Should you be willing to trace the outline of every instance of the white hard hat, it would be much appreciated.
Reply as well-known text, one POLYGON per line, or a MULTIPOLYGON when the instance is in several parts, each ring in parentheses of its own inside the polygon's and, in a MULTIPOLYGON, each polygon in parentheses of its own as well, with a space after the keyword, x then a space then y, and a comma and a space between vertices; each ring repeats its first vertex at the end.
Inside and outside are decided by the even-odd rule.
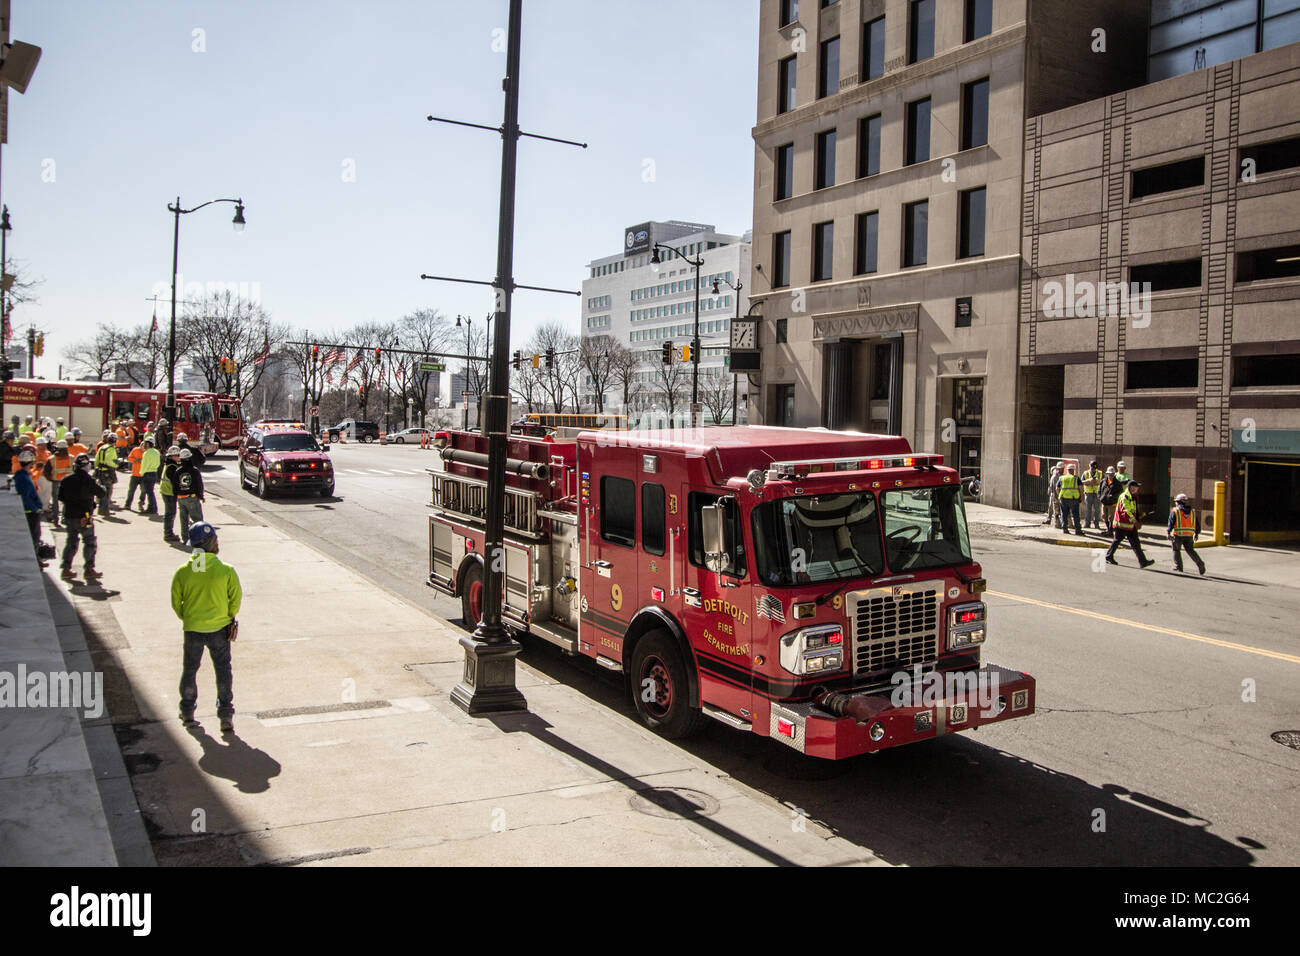
POLYGON ((183 461, 188 460, 192 458, 192 453, 190 449, 186 448, 179 449, 179 456, 183 461))
POLYGON ((36 439, 36 444, 48 444, 49 440, 45 435, 39 435, 36 439))
POLYGON ((25 463, 33 462, 36 456, 34 451, 29 447, 24 447, 18 454, 18 461, 25 463))
POLYGON ((1122 468, 1126 467, 1126 463, 1122 460, 1117 463, 1117 468, 1122 468))
POLYGON ((1187 494, 1180 493, 1174 498, 1175 502, 1181 503, 1189 501, 1187 494))
POLYGON ((56 448, 58 449, 67 450, 68 446, 68 441, 61 439, 56 442, 56 448))
POLYGON ((175 445, 171 445, 166 451, 166 455, 169 457, 174 456, 179 456, 181 453, 181 449, 175 445))

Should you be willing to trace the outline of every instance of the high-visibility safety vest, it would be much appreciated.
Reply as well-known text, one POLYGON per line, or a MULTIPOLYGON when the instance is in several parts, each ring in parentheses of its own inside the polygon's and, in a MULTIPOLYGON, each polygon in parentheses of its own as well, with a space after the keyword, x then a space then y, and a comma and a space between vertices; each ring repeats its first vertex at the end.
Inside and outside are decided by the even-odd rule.
POLYGON ((1067 473, 1059 478, 1059 485, 1058 494, 1059 498, 1067 500, 1079 499, 1080 495, 1080 490, 1079 479, 1075 475, 1067 473))
POLYGON ((141 477, 141 463, 143 456, 143 449, 137 446, 130 453, 128 457, 131 464, 131 473, 133 477, 141 477))
POLYGON ((120 449, 128 447, 129 443, 125 429, 121 427, 115 430, 116 440, 116 447, 120 449))
POLYGON ((56 429, 56 440, 60 440, 64 439, 68 431, 67 425, 59 425, 56 429))
POLYGON ((1126 490, 1117 501, 1115 514, 1113 521, 1114 527, 1120 530, 1131 530, 1137 528, 1138 507, 1136 502, 1130 493, 1126 490))
POLYGON ((95 467, 103 469, 112 469, 116 468, 117 462, 116 450, 113 444, 106 440, 100 444, 96 452, 94 461, 95 467))
POLYGON ((1088 470, 1083 473, 1081 480, 1082 487, 1085 494, 1097 494, 1104 474, 1099 470, 1088 470))
POLYGON ((67 477, 73 471, 74 465, 74 460, 70 455, 66 456, 60 456, 56 454, 53 457, 53 481, 60 481, 67 477))
POLYGON ((88 449, 84 444, 77 442, 69 443, 68 450, 69 454, 74 460, 79 454, 87 453, 88 449))
POLYGON ((1174 516, 1174 526, 1171 532, 1177 536, 1195 536, 1195 528, 1196 514, 1195 509, 1190 508, 1185 512, 1176 505, 1171 511, 1174 516))

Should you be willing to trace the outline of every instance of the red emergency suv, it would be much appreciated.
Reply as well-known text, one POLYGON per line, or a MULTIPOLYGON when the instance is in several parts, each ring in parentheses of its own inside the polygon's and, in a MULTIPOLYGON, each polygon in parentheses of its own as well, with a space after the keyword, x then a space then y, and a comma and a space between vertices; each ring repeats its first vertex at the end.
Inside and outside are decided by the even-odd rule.
POLYGON ((274 491, 292 491, 315 492, 326 498, 333 494, 335 485, 332 462, 317 440, 305 429, 273 425, 261 428, 251 428, 240 446, 240 481, 244 488, 255 487, 259 497, 266 498, 274 491))

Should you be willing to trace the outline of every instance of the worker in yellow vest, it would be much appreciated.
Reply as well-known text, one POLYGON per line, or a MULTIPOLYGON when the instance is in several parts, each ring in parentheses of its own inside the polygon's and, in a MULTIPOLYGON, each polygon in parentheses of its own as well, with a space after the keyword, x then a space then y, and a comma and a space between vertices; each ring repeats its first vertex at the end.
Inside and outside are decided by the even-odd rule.
POLYGON ((51 483, 52 491, 48 510, 52 518, 53 525, 58 528, 60 520, 59 492, 63 479, 70 475, 74 467, 75 460, 69 453, 68 443, 64 439, 56 442, 55 451, 47 461, 45 465, 46 476, 51 483))
POLYGON ((1060 477, 1058 484, 1058 497, 1060 502, 1062 527, 1064 533, 1069 534, 1070 519, 1072 516, 1076 535, 1083 536, 1080 523, 1081 484, 1075 473, 1076 466, 1074 462, 1069 462, 1066 467, 1066 473, 1060 477))
POLYGON ((1100 530, 1102 511, 1100 499, 1100 489, 1104 474, 1099 468, 1098 461, 1093 459, 1080 478, 1084 500, 1084 512, 1083 525, 1085 529, 1100 530))
POLYGON ((1192 506, 1186 494, 1178 494, 1175 499, 1175 505, 1171 510, 1167 525, 1167 534, 1172 544, 1175 569, 1183 572, 1182 551, 1185 550, 1202 576, 1206 573, 1205 564, 1196 552, 1194 542, 1201 532, 1199 514, 1192 506))

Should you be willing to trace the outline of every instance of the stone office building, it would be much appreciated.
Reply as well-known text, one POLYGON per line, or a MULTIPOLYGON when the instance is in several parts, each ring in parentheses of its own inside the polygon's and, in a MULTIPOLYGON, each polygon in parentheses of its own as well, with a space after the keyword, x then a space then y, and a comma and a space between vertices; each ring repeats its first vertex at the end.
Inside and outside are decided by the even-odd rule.
MULTIPOLYGON (((1031 118, 1025 125, 1024 255, 1019 359, 1023 376, 1019 417, 1024 436, 1060 434, 1066 456, 1127 461, 1143 485, 1141 502, 1162 524, 1172 496, 1183 491, 1208 514, 1216 480, 1229 484, 1229 534, 1238 541, 1300 540, 1300 43, 1293 43, 1031 118), (1149 284, 1151 297, 1132 299, 1133 283, 1149 284)), ((1187 69, 1207 61, 1206 48, 1193 42, 1182 52, 1187 69)), ((1154 4, 1153 23, 1163 11, 1190 4, 1154 4)), ((1168 61, 1152 58, 1152 71, 1170 72, 1168 61)), ((1250 29, 1246 43, 1268 37, 1267 31, 1250 29)), ((1152 29, 1152 51, 1161 56, 1160 33, 1152 29)), ((1300 36, 1300 11, 1290 21, 1300 36)))
POLYGON ((765 0, 761 3, 752 276, 750 297, 761 302, 762 385, 751 392, 750 421, 802 427, 816 426, 902 434, 919 450, 940 451, 965 474, 981 474, 987 502, 1007 506, 1015 502, 1018 453, 1016 427, 1021 250, 1021 206, 1025 118, 1144 82, 1147 10, 1126 0, 1083 3, 1044 0, 765 0), (1109 36, 1106 53, 1091 52, 1092 31, 1101 28, 1109 36))

